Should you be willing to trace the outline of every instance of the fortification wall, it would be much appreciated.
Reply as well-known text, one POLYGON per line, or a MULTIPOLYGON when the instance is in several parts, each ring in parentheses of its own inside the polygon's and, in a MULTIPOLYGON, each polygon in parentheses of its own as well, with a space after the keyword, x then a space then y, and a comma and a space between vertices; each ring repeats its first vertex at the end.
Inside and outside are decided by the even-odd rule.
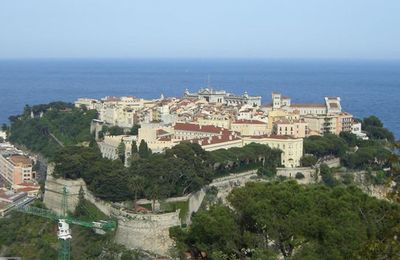
POLYGON ((150 251, 160 255, 168 255, 169 250, 174 246, 174 242, 169 236, 169 227, 178 226, 181 224, 179 217, 179 210, 175 212, 162 214, 136 214, 119 211, 118 222, 118 228, 115 237, 115 242, 132 249, 140 249, 150 251))
POLYGON ((63 188, 67 186, 68 195, 67 204, 68 210, 73 212, 78 202, 79 191, 81 187, 85 189, 86 185, 82 179, 72 180, 66 180, 61 178, 57 179, 52 176, 54 169, 54 165, 50 164, 48 166, 46 181, 45 184, 44 203, 46 207, 60 214, 62 213, 62 208, 63 188))
POLYGON ((244 186, 246 182, 252 181, 252 179, 257 177, 257 170, 253 170, 247 172, 236 174, 231 174, 228 176, 216 179, 212 181, 209 185, 211 187, 215 187, 219 190, 218 191, 217 197, 222 200, 223 203, 226 203, 226 198, 229 194, 235 187, 239 187, 244 186))
POLYGON ((289 178, 295 179, 296 174, 299 172, 303 174, 305 178, 301 179, 296 179, 298 183, 303 184, 315 183, 315 181, 316 169, 315 169, 308 167, 298 167, 296 168, 277 168, 277 176, 283 176, 289 178))
POLYGON ((64 185, 68 189, 68 209, 73 212, 75 209, 79 200, 79 191, 82 186, 85 194, 85 198, 94 204, 100 210, 107 215, 117 217, 118 223, 115 238, 115 242, 123 245, 131 249, 141 249, 163 255, 167 255, 169 250, 173 245, 173 240, 169 238, 169 227, 180 226, 179 210, 175 212, 163 214, 135 214, 114 208, 110 203, 96 198, 87 188, 85 182, 81 179, 73 180, 57 179, 52 176, 54 169, 54 165, 49 165, 45 187, 44 204, 50 209, 61 214, 61 210, 63 191, 64 185))
POLYGON ((188 224, 188 226, 191 222, 191 219, 192 213, 197 212, 199 209, 206 194, 204 188, 194 193, 189 196, 188 207, 188 212, 186 220, 186 224, 188 224))

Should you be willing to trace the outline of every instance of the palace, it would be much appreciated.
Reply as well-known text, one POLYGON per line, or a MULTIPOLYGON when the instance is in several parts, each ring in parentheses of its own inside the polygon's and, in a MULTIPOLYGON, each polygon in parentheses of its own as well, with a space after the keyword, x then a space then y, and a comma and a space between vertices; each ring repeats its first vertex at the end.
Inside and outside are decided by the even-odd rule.
POLYGON ((184 93, 184 97, 189 98, 203 99, 211 103, 218 103, 228 105, 245 105, 247 104, 253 106, 261 106, 261 96, 249 96, 247 92, 240 96, 235 95, 227 92, 223 90, 217 90, 206 88, 201 89, 196 93, 190 93, 187 89, 184 93))

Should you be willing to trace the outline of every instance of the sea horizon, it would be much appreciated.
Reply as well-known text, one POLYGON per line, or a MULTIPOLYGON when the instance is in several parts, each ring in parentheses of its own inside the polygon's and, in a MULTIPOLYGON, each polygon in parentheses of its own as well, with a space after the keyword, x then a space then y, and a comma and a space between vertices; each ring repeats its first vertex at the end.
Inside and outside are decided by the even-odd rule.
POLYGON ((261 95, 264 103, 269 103, 271 91, 278 91, 287 96, 292 97, 293 102, 323 102, 324 96, 340 96, 342 100, 343 110, 352 114, 356 117, 363 117, 374 114, 381 118, 385 125, 400 138, 400 123, 397 116, 391 111, 397 104, 397 98, 400 94, 400 59, 320 59, 250 58, 80 58, 26 58, 24 59, 0 59, 0 123, 8 123, 7 117, 21 112, 25 104, 31 105, 56 101, 72 102, 79 97, 87 97, 98 98, 109 95, 119 96, 130 95, 146 98, 157 98, 162 94, 166 96, 181 96, 186 88, 193 91, 209 85, 215 89, 222 89, 239 95, 246 91, 251 95, 261 95))

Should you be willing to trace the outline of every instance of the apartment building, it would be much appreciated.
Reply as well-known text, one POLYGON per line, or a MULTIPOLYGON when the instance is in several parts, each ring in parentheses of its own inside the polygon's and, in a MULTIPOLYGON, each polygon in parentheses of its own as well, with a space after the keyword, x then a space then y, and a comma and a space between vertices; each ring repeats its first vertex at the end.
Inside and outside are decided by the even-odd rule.
POLYGON ((13 155, 9 155, 1 154, 0 157, 0 174, 2 178, 6 181, 8 185, 12 186, 20 184, 26 182, 31 181, 35 178, 35 174, 32 170, 33 163, 31 159, 23 155, 19 155, 17 154, 13 155))

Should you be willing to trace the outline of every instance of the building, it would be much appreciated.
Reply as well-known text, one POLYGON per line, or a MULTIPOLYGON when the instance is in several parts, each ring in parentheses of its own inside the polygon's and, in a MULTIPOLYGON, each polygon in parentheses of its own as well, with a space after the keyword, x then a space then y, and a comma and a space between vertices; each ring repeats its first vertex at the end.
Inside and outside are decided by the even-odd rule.
POLYGON ((316 103, 296 104, 292 103, 290 97, 283 96, 279 93, 273 92, 272 95, 272 102, 269 106, 274 110, 278 110, 280 109, 291 112, 298 110, 301 115, 322 115, 338 113, 342 113, 341 101, 340 97, 324 97, 324 103, 316 103))
POLYGON ((207 116, 201 117, 197 119, 197 123, 200 125, 212 125, 218 127, 229 129, 231 128, 231 123, 232 121, 229 116, 223 115, 210 115, 212 116, 207 116))
POLYGON ((362 126, 361 122, 358 121, 353 119, 352 125, 351 128, 351 133, 355 134, 359 139, 363 140, 367 140, 369 139, 366 133, 362 132, 362 126))
POLYGON ((31 159, 23 155, 8 155, 2 154, 0 157, 0 174, 2 178, 6 181, 9 186, 17 185, 28 181, 32 181, 35 177, 35 173, 32 170, 33 163, 31 159))
POLYGON ((138 147, 140 143, 143 139, 147 143, 148 147, 155 153, 159 153, 164 151, 165 149, 170 148, 179 143, 173 139, 173 128, 164 126, 160 123, 150 123, 148 124, 143 124, 138 131, 137 143, 138 147))
POLYGON ((253 106, 261 106, 261 96, 249 96, 247 92, 244 92, 244 94, 239 96, 229 93, 223 90, 216 90, 209 88, 205 88, 200 90, 196 93, 190 93, 187 89, 184 93, 184 98, 190 98, 203 99, 211 103, 218 103, 228 105, 243 105, 247 104, 253 106))
POLYGON ((229 130, 211 125, 202 125, 190 123, 185 123, 177 122, 173 127, 174 134, 174 138, 180 140, 187 140, 198 139, 216 136, 225 134, 226 132, 230 132, 229 130))
POLYGON ((240 133, 242 135, 248 135, 252 136, 257 135, 265 135, 271 133, 268 129, 268 123, 257 120, 250 120, 240 119, 242 120, 237 120, 231 123, 231 127, 230 130, 233 131, 240 133))
POLYGON ((200 145, 205 151, 212 151, 220 149, 227 149, 237 147, 241 147, 243 146, 242 139, 237 135, 232 132, 225 132, 221 135, 209 137, 205 137, 203 138, 190 140, 191 143, 196 143, 200 145))
POLYGON ((84 108, 89 109, 97 109, 97 108, 100 103, 101 102, 96 99, 84 98, 77 98, 79 99, 74 102, 76 108, 86 107, 84 108))
POLYGON ((0 130, 0 141, 2 139, 4 142, 7 138, 7 133, 4 131, 0 130))
POLYGON ((281 158, 281 164, 286 167, 291 168, 300 166, 300 161, 303 154, 303 138, 296 138, 288 136, 281 136, 271 135, 269 136, 248 136, 242 137, 243 145, 249 144, 254 142, 255 143, 263 144, 267 145, 272 148, 280 149, 282 151, 281 158))
POLYGON ((333 115, 313 115, 309 114, 311 115, 306 115, 302 118, 308 125, 308 134, 311 135, 322 135, 326 133, 336 134, 337 132, 337 116, 333 115))
POLYGON ((338 135, 342 132, 350 132, 352 131, 353 119, 353 115, 350 114, 346 112, 342 112, 337 114, 337 115, 336 134, 338 135))
POLYGON ((303 119, 299 120, 294 120, 282 119, 274 122, 273 132, 275 135, 284 136, 291 136, 297 138, 303 138, 307 136, 308 134, 308 123, 306 123, 303 119))
POLYGON ((130 159, 132 146, 133 141, 136 141, 136 136, 120 135, 117 136, 105 136, 103 140, 99 142, 98 141, 98 145, 103 157, 111 160, 115 160, 119 158, 119 153, 118 148, 121 143, 124 143, 125 147, 125 163, 124 161, 125 166, 128 166, 129 157, 130 159))

